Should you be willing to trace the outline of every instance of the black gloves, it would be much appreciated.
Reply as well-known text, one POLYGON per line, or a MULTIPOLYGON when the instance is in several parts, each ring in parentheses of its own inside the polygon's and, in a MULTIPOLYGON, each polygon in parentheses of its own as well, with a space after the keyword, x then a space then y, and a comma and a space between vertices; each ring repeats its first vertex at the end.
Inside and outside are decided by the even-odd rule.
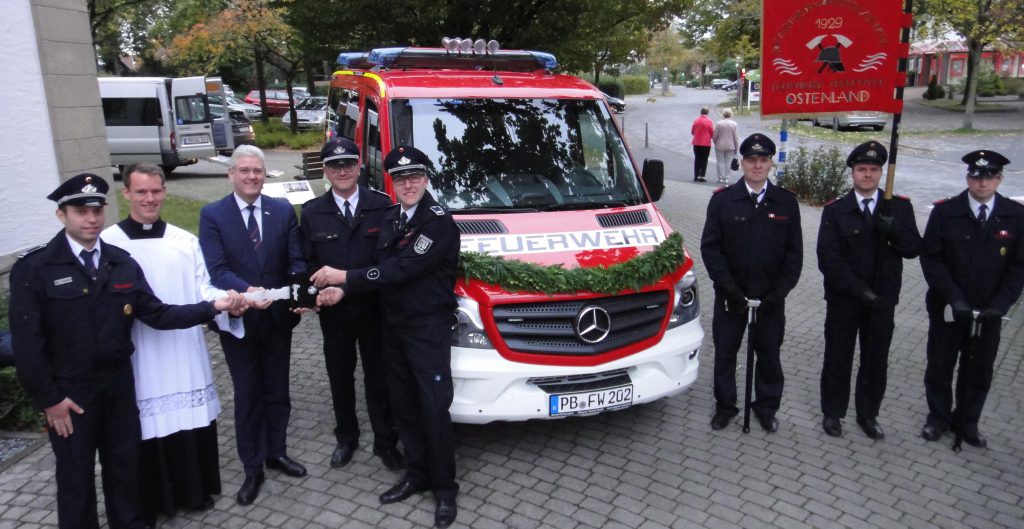
POLYGON ((979 315, 978 318, 980 320, 998 320, 1006 314, 1002 310, 992 307, 984 309, 979 315))
POLYGON ((952 309, 954 320, 959 322, 970 321, 973 319, 972 310, 963 300, 959 300, 949 303, 952 309))
POLYGON ((747 303, 746 298, 741 288, 735 283, 729 283, 721 286, 721 291, 725 298, 727 312, 742 312, 747 310, 747 303))
POLYGON ((766 313, 774 312, 783 308, 784 304, 784 298, 774 293, 771 292, 762 297, 759 310, 766 313))
POLYGON ((897 230, 897 226, 894 217, 890 215, 885 215, 880 212, 876 218, 876 226, 879 233, 888 236, 895 234, 897 230))
POLYGON ((873 309, 877 307, 879 301, 879 297, 871 288, 866 288, 860 292, 859 295, 860 300, 869 308, 873 309))

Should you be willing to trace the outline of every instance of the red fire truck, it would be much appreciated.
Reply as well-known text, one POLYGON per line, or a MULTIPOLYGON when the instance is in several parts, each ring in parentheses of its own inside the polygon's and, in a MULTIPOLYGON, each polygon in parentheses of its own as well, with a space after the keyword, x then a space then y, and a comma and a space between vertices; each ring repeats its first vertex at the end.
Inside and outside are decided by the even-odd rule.
POLYGON ((452 214, 460 230, 463 256, 476 256, 455 288, 459 301, 452 332, 453 420, 466 423, 563 417, 624 408, 680 393, 696 380, 703 335, 693 262, 654 203, 663 192, 664 167, 660 160, 634 161, 600 90, 577 77, 555 74, 556 58, 548 53, 499 49, 495 42, 446 40, 444 48, 387 48, 340 54, 330 86, 326 134, 348 137, 361 146, 364 184, 393 194, 390 178, 382 168, 382 158, 392 147, 411 144, 428 155, 434 162, 429 191, 452 214), (521 262, 537 275, 538 288, 517 288, 480 278, 498 258, 521 262), (549 266, 588 271, 602 288, 561 291, 549 266))

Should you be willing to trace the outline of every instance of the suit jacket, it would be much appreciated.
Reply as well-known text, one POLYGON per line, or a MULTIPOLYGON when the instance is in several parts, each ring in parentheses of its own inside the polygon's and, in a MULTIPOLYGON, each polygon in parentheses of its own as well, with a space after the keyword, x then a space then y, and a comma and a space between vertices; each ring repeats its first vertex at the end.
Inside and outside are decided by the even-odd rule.
MULTIPOLYGON (((286 201, 262 195, 262 244, 258 250, 253 248, 243 216, 238 207, 234 194, 229 194, 224 198, 203 207, 200 213, 199 240, 212 283, 217 288, 245 292, 250 286, 263 287, 268 289, 277 288, 289 284, 289 275, 305 273, 298 236, 298 222, 292 206, 286 201)), ((281 328, 289 329, 298 323, 299 317, 290 311, 285 303, 275 302, 267 311, 281 328)), ((246 329, 252 329, 259 317, 259 311, 247 311, 245 316, 246 329)))
POLYGON ((762 203, 756 207, 748 192, 743 178, 732 185, 721 187, 713 193, 708 205, 706 221, 701 240, 701 252, 705 267, 717 291, 729 284, 737 284, 747 297, 760 298, 770 294, 783 299, 796 286, 802 269, 803 251, 800 211, 794 193, 775 185, 768 184, 762 203))
POLYGON ((935 203, 924 234, 924 244, 920 258, 922 270, 929 287, 926 297, 926 306, 933 315, 941 314, 945 306, 955 301, 964 301, 974 309, 996 308, 1005 313, 1020 298, 1024 280, 1024 207, 997 192, 994 206, 985 225, 978 222, 969 204, 966 190, 958 196, 935 203))
POLYGON ((861 293, 870 288, 887 303, 894 306, 898 303, 902 280, 903 259, 911 259, 920 255, 921 237, 917 227, 911 202, 905 197, 894 196, 889 205, 897 230, 882 243, 882 257, 878 259, 879 238, 877 217, 882 204, 875 208, 874 222, 868 223, 861 210, 860 198, 853 190, 824 206, 817 241, 818 266, 824 277, 825 300, 859 305, 861 293), (876 272, 876 264, 881 266, 876 272))

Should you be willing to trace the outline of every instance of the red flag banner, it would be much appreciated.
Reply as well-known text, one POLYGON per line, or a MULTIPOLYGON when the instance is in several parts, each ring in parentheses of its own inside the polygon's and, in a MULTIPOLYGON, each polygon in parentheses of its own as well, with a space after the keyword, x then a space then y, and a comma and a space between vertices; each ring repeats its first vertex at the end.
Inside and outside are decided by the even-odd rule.
POLYGON ((904 84, 905 74, 898 71, 898 59, 906 56, 908 45, 900 42, 900 29, 910 19, 903 14, 903 0, 763 0, 762 35, 762 90, 761 115, 802 115, 865 110, 895 113, 901 110, 903 101, 895 99, 895 88, 904 84))

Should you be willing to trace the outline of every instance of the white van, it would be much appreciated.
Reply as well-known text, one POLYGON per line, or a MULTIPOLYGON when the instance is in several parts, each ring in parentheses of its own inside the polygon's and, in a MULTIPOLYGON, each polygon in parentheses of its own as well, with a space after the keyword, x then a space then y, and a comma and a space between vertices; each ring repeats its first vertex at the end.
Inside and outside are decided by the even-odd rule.
POLYGON ((223 94, 223 82, 218 78, 195 77, 181 78, 141 77, 103 77, 98 80, 112 165, 122 168, 133 163, 147 162, 161 165, 168 174, 178 166, 194 164, 201 158, 214 157, 220 151, 233 149, 227 110, 218 113, 222 118, 215 121, 206 94, 223 94), (225 128, 226 134, 214 134, 214 126, 225 128))

